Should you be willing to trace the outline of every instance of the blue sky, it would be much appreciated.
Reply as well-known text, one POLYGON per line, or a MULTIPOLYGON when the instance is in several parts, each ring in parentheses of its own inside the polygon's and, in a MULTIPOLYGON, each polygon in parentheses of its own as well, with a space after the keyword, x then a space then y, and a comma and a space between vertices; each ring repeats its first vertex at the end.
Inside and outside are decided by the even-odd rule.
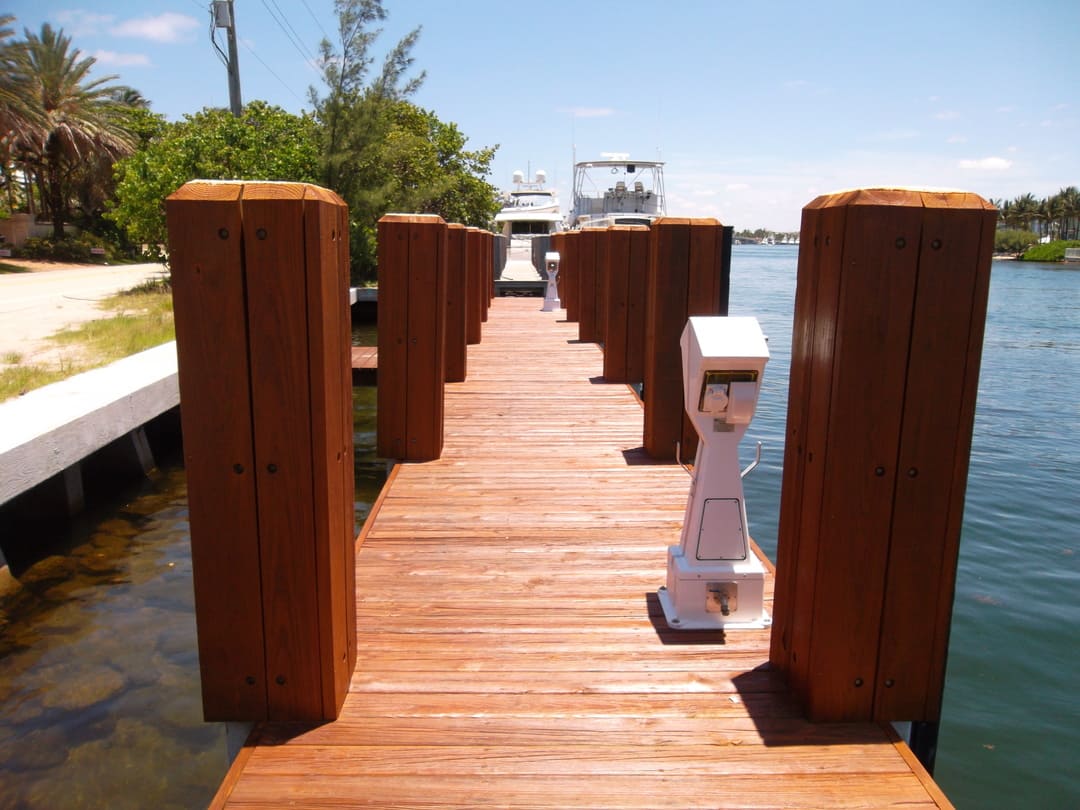
MULTIPOLYGON (((574 149, 580 161, 611 151, 665 160, 669 214, 715 217, 736 227, 797 231, 802 207, 819 194, 846 188, 891 185, 957 188, 990 197, 1047 196, 1080 180, 1080 0, 901 2, 730 2, 719 0, 591 2, 490 0, 385 0, 389 15, 375 49, 379 57, 409 29, 424 27, 413 56, 428 78, 413 101, 458 125, 473 147, 500 145, 490 181, 506 187, 514 170, 545 169, 568 207, 574 149)), ((151 100, 153 109, 174 120, 207 106, 228 106, 226 74, 209 42, 209 0, 36 0, 10 0, 0 8, 16 15, 17 30, 50 22, 72 36, 74 46, 98 59, 97 75, 114 74, 151 100)), ((320 38, 337 34, 332 0, 235 0, 243 100, 262 98, 296 113, 307 107, 307 88, 321 81, 312 63, 320 38)))

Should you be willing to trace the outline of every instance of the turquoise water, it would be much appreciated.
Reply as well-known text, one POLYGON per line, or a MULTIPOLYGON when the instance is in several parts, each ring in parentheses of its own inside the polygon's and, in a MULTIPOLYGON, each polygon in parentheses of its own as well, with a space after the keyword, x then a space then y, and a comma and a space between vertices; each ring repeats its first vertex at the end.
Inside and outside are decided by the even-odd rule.
MULTIPOLYGON (((1080 350, 1080 270, 1006 262, 994 264, 936 777, 959 808, 1080 808, 1080 715, 1075 679, 1080 621, 1080 573, 1076 556, 1080 490, 1080 411, 1076 403, 1080 350)), ((194 808, 206 805, 227 768, 223 727, 201 722, 186 518, 186 493, 182 470, 171 467, 108 516, 82 524, 50 555, 0 592, 0 808, 194 808)), ((751 530, 768 554, 775 554, 797 252, 791 247, 736 246, 733 251, 731 313, 757 315, 769 337, 772 353, 758 410, 743 446, 748 463, 755 440, 765 441, 764 462, 745 481, 751 530)), ((374 389, 357 389, 355 415, 359 522, 378 490, 385 467, 374 456, 374 389)))

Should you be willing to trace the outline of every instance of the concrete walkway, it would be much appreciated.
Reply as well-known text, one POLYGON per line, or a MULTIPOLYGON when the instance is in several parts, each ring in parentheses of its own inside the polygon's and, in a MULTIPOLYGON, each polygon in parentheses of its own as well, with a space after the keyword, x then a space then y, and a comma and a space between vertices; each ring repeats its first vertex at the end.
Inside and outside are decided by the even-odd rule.
POLYGON ((83 459, 111 442, 140 429, 147 422, 179 404, 175 342, 169 342, 97 369, 86 372, 0 403, 0 505, 57 474, 76 467, 83 459))

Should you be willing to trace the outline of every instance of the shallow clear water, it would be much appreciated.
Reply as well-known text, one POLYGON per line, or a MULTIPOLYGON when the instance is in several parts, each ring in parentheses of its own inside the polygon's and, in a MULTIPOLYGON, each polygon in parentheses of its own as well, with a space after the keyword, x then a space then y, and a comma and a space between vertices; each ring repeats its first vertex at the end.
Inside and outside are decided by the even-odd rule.
MULTIPOLYGON (((54 544, 52 554, 19 574, 18 582, 5 574, 0 583, 0 810, 111 808, 200 808, 208 805, 229 766, 224 724, 203 723, 196 642, 185 475, 174 465, 164 469, 102 518, 88 517, 63 537, 40 538, 54 544)), ((356 444, 357 528, 362 524, 385 478, 385 462, 375 458, 375 388, 354 389, 354 439, 356 444)))
MULTIPOLYGON (((1080 409, 1076 404, 1080 359, 1080 269, 1002 262, 993 269, 936 778, 958 808, 1072 808, 1080 806, 1080 770, 1074 764, 1080 745, 1080 703, 1075 688, 1080 610, 1077 522, 1080 509, 1080 409)), ((223 727, 201 722, 183 472, 169 469, 111 515, 74 531, 71 541, 0 593, 0 808, 205 807, 227 768, 223 727)), ((745 480, 751 531, 768 554, 775 556, 797 252, 787 247, 736 246, 732 263, 731 314, 755 314, 769 336, 771 353, 761 401, 742 448, 748 463, 756 440, 765 441, 763 464, 745 480)), ((381 485, 385 464, 374 457, 375 389, 356 389, 355 418, 358 525, 381 485)), ((374 342, 371 333, 357 336, 358 342, 374 342)))

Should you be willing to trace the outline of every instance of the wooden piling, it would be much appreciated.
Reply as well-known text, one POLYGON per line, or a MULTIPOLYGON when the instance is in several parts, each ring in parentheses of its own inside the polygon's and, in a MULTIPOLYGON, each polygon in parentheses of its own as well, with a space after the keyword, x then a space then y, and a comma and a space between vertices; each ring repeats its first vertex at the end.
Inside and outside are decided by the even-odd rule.
POLYGON ((697 448, 697 436, 683 407, 681 355, 679 340, 688 318, 693 315, 727 315, 732 230, 713 219, 689 219, 665 217, 653 222, 649 243, 649 260, 646 297, 647 301, 644 371, 644 447, 651 457, 658 459, 675 459, 677 447, 683 461, 692 461, 697 448))
POLYGON ((482 255, 483 247, 481 229, 469 226, 466 230, 466 273, 467 277, 466 326, 467 343, 470 345, 479 344, 482 338, 482 325, 484 318, 486 296, 485 289, 485 279, 482 255))
POLYGON ((496 293, 494 279, 494 235, 491 231, 481 230, 483 249, 482 250, 486 293, 484 300, 483 320, 487 323, 489 310, 496 293))
POLYGON ((599 331, 599 298, 597 284, 598 274, 598 256, 601 233, 600 229, 586 229, 578 232, 575 253, 575 263, 577 274, 579 340, 586 342, 600 342, 602 337, 599 331))
POLYGON ((438 215, 388 214, 378 221, 379 263, 379 321, 378 338, 379 374, 377 426, 377 452, 380 457, 414 461, 434 460, 441 455, 444 432, 445 363, 447 226, 438 215))
POLYGON ((333 193, 305 184, 192 181, 166 200, 172 275, 204 715, 207 720, 323 720, 337 717, 356 661, 350 343, 346 204, 333 193))
POLYGON ((577 323, 580 318, 580 286, 579 257, 580 231, 569 231, 563 233, 563 238, 560 244, 560 270, 558 282, 560 299, 565 309, 567 321, 577 323))
POLYGON ((817 198, 804 208, 793 333, 791 375, 779 533, 775 614, 770 655, 815 720, 935 721, 939 716, 996 217, 995 209, 975 194, 866 189, 817 198))
POLYGON ((644 375, 644 352, 647 272, 649 257, 649 230, 647 226, 612 226, 605 235, 607 246, 605 255, 606 315, 604 322, 604 377, 607 382, 642 383, 644 375))
POLYGON ((447 294, 445 355, 446 371, 446 382, 460 382, 466 380, 467 370, 467 302, 468 288, 467 239, 465 226, 454 223, 447 225, 447 294))

